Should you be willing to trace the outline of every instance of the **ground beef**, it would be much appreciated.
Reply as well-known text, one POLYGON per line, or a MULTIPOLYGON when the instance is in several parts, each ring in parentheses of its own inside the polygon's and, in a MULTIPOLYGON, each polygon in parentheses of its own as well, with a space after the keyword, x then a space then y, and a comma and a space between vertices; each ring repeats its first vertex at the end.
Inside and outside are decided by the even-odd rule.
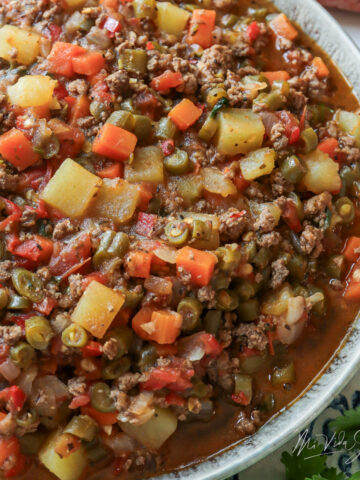
POLYGON ((209 285, 200 288, 197 293, 197 296, 200 302, 205 303, 207 303, 207 307, 209 308, 213 308, 215 303, 214 301, 216 293, 214 289, 209 285))
POLYGON ((309 199, 304 201, 304 214, 305 218, 314 218, 319 220, 324 214, 325 210, 330 207, 332 199, 332 195, 328 192, 324 192, 314 196, 309 199))
MULTIPOLYGON (((97 121, 94 116, 89 115, 91 116, 82 117, 78 119, 77 120, 77 126, 82 129, 85 135, 89 137, 91 137, 96 136, 103 124, 102 122, 97 121)), ((107 113, 103 111, 104 117, 107 117, 107 113)))
POLYGON ((249 55, 252 49, 249 38, 246 32, 242 32, 236 36, 236 39, 232 47, 233 55, 236 57, 241 58, 245 57, 249 55))
POLYGON ((167 187, 163 185, 158 185, 157 190, 157 196, 160 200, 161 206, 167 214, 171 214, 179 211, 182 206, 184 201, 182 197, 178 194, 177 189, 175 184, 169 183, 167 187))
POLYGON ((229 101, 231 106, 243 105, 244 97, 243 89, 241 86, 241 77, 228 69, 227 73, 227 77, 225 82, 225 86, 227 91, 229 101))
POLYGON ((244 192, 247 197, 253 200, 256 200, 260 202, 264 201, 268 198, 268 194, 264 185, 259 183, 260 182, 252 181, 249 186, 244 192))
POLYGON ((270 284, 271 288, 276 289, 280 287, 283 283, 289 274, 289 270, 286 268, 285 259, 281 258, 277 260, 273 262, 272 261, 271 268, 272 272, 271 273, 271 277, 270 284))
POLYGON ((117 95, 122 97, 126 95, 129 91, 129 77, 128 73, 124 70, 120 70, 106 77, 106 82, 111 92, 117 95))
POLYGON ((80 377, 75 377, 68 380, 67 386, 70 394, 74 396, 82 395, 86 393, 87 391, 86 379, 82 376, 78 376, 80 377))
POLYGON ((234 333, 240 339, 241 343, 249 348, 253 348, 262 351, 266 349, 268 343, 268 339, 266 334, 262 325, 254 322, 249 323, 241 323, 234 333))
POLYGON ((241 211, 241 212, 237 209, 232 207, 224 213, 221 214, 219 218, 220 222, 220 227, 219 231, 220 233, 221 241, 236 241, 249 226, 249 219, 248 215, 246 211, 241 211))
POLYGON ((212 84, 222 83, 221 73, 225 77, 226 70, 233 70, 234 64, 234 60, 231 48, 224 45, 214 45, 209 48, 205 49, 201 58, 197 65, 199 73, 199 83, 207 88, 212 84))
POLYGON ((0 262, 0 282, 4 282, 10 279, 11 277, 11 273, 13 266, 12 267, 12 262, 9 260, 5 260, 0 262))
POLYGON ((281 242, 282 241, 282 237, 280 233, 276 231, 271 232, 263 234, 257 238, 257 244, 261 247, 269 248, 273 247, 277 247, 281 242))
POLYGON ((235 424, 235 429, 240 435, 244 436, 254 434, 257 428, 261 423, 260 412, 257 410, 253 410, 255 411, 251 412, 250 418, 247 417, 245 412, 241 411, 239 414, 235 424))
POLYGON ((258 231, 258 230, 262 232, 270 232, 274 230, 277 224, 277 220, 272 214, 268 208, 264 208, 256 219, 254 225, 255 230, 258 231))
POLYGON ((307 65, 309 65, 313 57, 311 53, 305 49, 301 48, 295 48, 297 49, 287 51, 284 56, 285 59, 288 64, 288 71, 293 75, 299 75, 307 65))
POLYGON ((232 361, 227 351, 223 351, 210 365, 207 370, 208 375, 212 382, 216 384, 217 382, 225 391, 233 391, 234 382, 233 377, 234 373, 237 368, 232 361))
POLYGON ((276 151, 281 151, 286 149, 288 145, 288 138, 285 133, 286 131, 284 125, 280 122, 274 124, 271 129, 270 140, 272 142, 273 146, 276 151))
POLYGON ((68 280, 69 282, 69 288, 66 294, 59 296, 58 303, 59 307, 67 309, 74 307, 81 296, 83 292, 82 283, 82 275, 78 274, 74 274, 69 276, 68 280))
POLYGON ((115 359, 118 354, 119 350, 119 345, 116 339, 114 338, 110 338, 104 343, 103 348, 103 352, 109 360, 111 360, 115 359))
POLYGON ((77 227, 72 223, 70 219, 66 218, 59 221, 55 226, 53 232, 53 238, 57 240, 60 240, 69 235, 76 232, 77 231, 77 227))
POLYGON ((294 185, 285 179, 280 170, 276 169, 271 173, 270 177, 270 181, 272 192, 274 196, 278 197, 282 195, 287 194, 293 191, 294 189, 294 185))
POLYGON ((86 95, 88 91, 89 87, 89 85, 87 81, 83 79, 77 79, 75 80, 70 82, 67 86, 67 90, 73 95, 86 95))
POLYGON ((353 137, 345 135, 339 136, 339 147, 335 153, 341 153, 342 156, 345 156, 344 163, 352 163, 356 162, 360 160, 360 149, 356 145, 356 139, 353 137))
POLYGON ((8 191, 11 192, 15 192, 17 188, 19 179, 18 175, 14 175, 7 173, 6 172, 4 168, 0 168, 0 190, 8 191))
POLYGON ((9 345, 13 345, 17 343, 22 337, 23 335, 21 327, 17 325, 13 325, 9 326, 0 326, 0 342, 9 345))
POLYGON ((310 255, 310 253, 313 258, 317 258, 323 250, 323 246, 322 243, 324 235, 322 230, 311 225, 306 225, 306 226, 302 233, 300 237, 300 242, 301 248, 304 254, 310 255))
POLYGON ((31 26, 35 21, 40 19, 41 15, 45 10, 48 4, 47 0, 13 0, 6 2, 5 15, 5 23, 12 23, 23 27, 27 26, 31 26))
POLYGON ((308 100, 306 96, 300 91, 298 91, 294 88, 290 88, 289 94, 288 97, 288 104, 289 108, 299 114, 302 112, 308 100))
POLYGON ((132 389, 141 382, 144 382, 148 380, 150 375, 148 372, 142 373, 143 374, 137 373, 132 373, 128 372, 120 376, 116 379, 115 385, 120 391, 127 392, 132 389))

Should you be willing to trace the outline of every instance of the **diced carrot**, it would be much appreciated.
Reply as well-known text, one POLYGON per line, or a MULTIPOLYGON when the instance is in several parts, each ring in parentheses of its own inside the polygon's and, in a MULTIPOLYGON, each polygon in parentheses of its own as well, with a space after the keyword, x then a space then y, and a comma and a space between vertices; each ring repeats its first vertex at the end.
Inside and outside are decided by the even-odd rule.
POLYGON ((7 415, 5 412, 0 412, 0 421, 4 419, 7 415))
POLYGON ((145 182, 141 184, 140 183, 139 190, 140 197, 138 206, 140 210, 147 210, 149 202, 153 197, 154 191, 155 193, 156 186, 155 184, 145 183, 145 182))
POLYGON ((90 102, 89 98, 85 95, 81 95, 81 96, 76 97, 75 102, 71 108, 70 107, 69 124, 72 126, 77 124, 77 120, 84 117, 88 116, 90 113, 90 102))
POLYGON ((336 154, 335 152, 337 148, 338 150, 339 145, 338 140, 334 138, 327 138, 320 142, 317 148, 319 150, 329 155, 332 159, 336 160, 336 154))
POLYGON ((51 128, 57 137, 60 143, 60 148, 59 155, 63 158, 69 157, 72 158, 76 157, 80 151, 85 141, 85 137, 82 131, 78 128, 73 126, 71 127, 64 122, 60 120, 53 118, 49 123, 51 122, 51 128))
POLYGON ((294 40, 298 36, 298 32, 294 26, 291 23, 285 14, 281 13, 271 20, 270 25, 271 29, 279 36, 287 38, 289 40, 294 40))
POLYGON ((103 56, 100 52, 90 51, 78 56, 72 58, 72 63, 73 71, 78 74, 90 76, 99 73, 101 69, 105 67, 105 60, 103 56))
POLYGON ((41 156, 34 152, 32 143, 25 135, 23 132, 15 128, 13 128, 0 136, 0 155, 20 171, 21 171, 41 160, 41 156))
POLYGON ((73 435, 68 433, 63 433, 58 439, 55 445, 54 451, 62 458, 65 458, 79 449, 81 445, 81 442, 79 438, 73 435))
POLYGON ((158 91, 165 91, 171 88, 174 88, 182 85, 183 81, 182 74, 179 72, 174 72, 167 70, 162 74, 153 78, 151 82, 151 87, 158 91))
POLYGON ((343 254, 345 259, 350 262, 354 262, 358 260, 360 256, 360 237, 352 236, 347 240, 343 254))
POLYGON ((73 76, 74 74, 73 64, 72 61, 74 57, 84 54, 87 52, 84 48, 70 43, 62 42, 55 42, 49 55, 47 58, 48 70, 49 72, 69 77, 73 76))
POLYGON ((123 169, 122 164, 121 164, 117 162, 104 168, 99 171, 95 173, 101 178, 108 178, 112 179, 120 177, 124 176, 123 175, 123 169))
POLYGON ((187 43, 192 44, 197 44, 204 48, 209 48, 212 44, 212 34, 215 24, 216 14, 216 10, 195 9, 192 14, 191 20, 190 21, 189 30, 187 38, 187 43))
POLYGON ((153 325, 154 331, 150 336, 152 340, 160 344, 173 344, 180 333, 180 329, 182 324, 182 316, 175 312, 162 310, 160 311, 154 311, 152 314, 150 323, 153 325))
POLYGON ((153 253, 151 252, 146 252, 138 250, 139 251, 133 251, 129 253, 126 257, 126 261, 125 266, 126 271, 131 277, 142 278, 147 278, 150 276, 151 264, 153 253))
POLYGON ((171 119, 178 127, 180 130, 185 131, 199 119, 202 113, 202 109, 198 107, 190 100, 186 98, 179 103, 170 111, 168 115, 171 119))
POLYGON ((272 71, 274 72, 268 71, 270 72, 262 72, 262 75, 266 77, 270 83, 271 85, 276 81, 286 81, 290 79, 290 74, 286 71, 272 71))
POLYGON ((330 73, 328 68, 324 62, 321 57, 314 57, 312 63, 316 70, 316 73, 317 77, 321 79, 327 77, 330 73))
POLYGON ((205 286, 209 284, 213 273, 216 262, 216 258, 214 254, 196 249, 186 246, 179 250, 177 254, 176 261, 177 273, 179 277, 183 273, 189 273, 191 276, 191 282, 196 285, 201 286, 205 286))
POLYGON ((133 133, 109 123, 106 123, 101 129, 94 141, 92 149, 94 153, 100 154, 117 161, 123 161, 127 159, 134 150, 137 142, 137 138, 133 133))
POLYGON ((103 6, 103 7, 107 9, 116 10, 118 6, 118 0, 100 0, 100 2, 103 6))
POLYGON ((149 332, 141 327, 146 324, 151 322, 152 315, 154 311, 154 309, 150 307, 142 307, 132 319, 132 328, 139 337, 145 340, 151 340, 151 336, 149 332))
POLYGON ((117 423, 117 414, 116 412, 112 413, 104 413, 97 410, 93 407, 89 405, 88 405, 81 408, 81 412, 83 415, 87 415, 94 419, 99 425, 112 425, 116 423, 117 423))

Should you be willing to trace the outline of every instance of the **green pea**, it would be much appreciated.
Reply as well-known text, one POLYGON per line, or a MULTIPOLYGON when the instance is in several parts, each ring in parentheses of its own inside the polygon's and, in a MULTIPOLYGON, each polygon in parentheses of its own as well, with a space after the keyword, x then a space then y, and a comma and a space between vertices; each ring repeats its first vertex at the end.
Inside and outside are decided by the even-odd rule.
POLYGON ((186 297, 180 301, 177 308, 177 312, 182 315, 183 321, 182 330, 186 332, 192 331, 198 327, 203 308, 201 302, 195 298, 191 297, 186 297))
POLYGON ((162 117, 156 125, 155 128, 155 137, 161 139, 165 140, 168 139, 173 139, 175 136, 177 132, 177 128, 170 118, 166 117, 162 117))
POLYGON ((156 349, 153 345, 145 345, 141 350, 139 355, 138 364, 140 371, 146 371, 153 367, 155 363, 158 356, 156 349))
POLYGON ((335 203, 335 208, 343 223, 350 223, 354 220, 355 214, 355 208, 353 202, 347 197, 340 197, 335 203))
POLYGON ((287 263, 287 267, 290 272, 290 273, 295 279, 299 280, 303 280, 307 267, 307 261, 305 257, 301 255, 294 253, 291 257, 289 261, 287 263))
POLYGON ((284 178, 291 183, 298 183, 302 179, 306 172, 306 170, 303 166, 298 158, 294 154, 292 156, 285 158, 281 165, 280 170, 284 178))
POLYGON ((9 301, 9 296, 6 289, 4 288, 0 288, 0 310, 3 310, 7 305, 9 301))
POLYGON ((182 221, 170 221, 165 227, 165 234, 170 244, 177 246, 182 246, 187 242, 189 235, 189 226, 186 222, 182 221))
POLYGON ((39 316, 34 316, 25 320, 25 333, 27 342, 34 348, 39 350, 43 350, 47 348, 51 339, 54 334, 52 330, 49 322, 46 318, 39 316))
POLYGON ((266 247, 262 247, 256 254, 252 260, 252 263, 261 270, 265 268, 269 263, 271 258, 271 254, 270 249, 266 247))
POLYGON ((131 367, 131 362, 130 357, 126 356, 109 362, 102 368, 102 378, 106 380, 112 380, 117 378, 121 375, 129 371, 131 367))
POLYGON ((126 233, 120 232, 117 233, 111 230, 108 230, 102 234, 100 239, 100 243, 93 257, 93 264, 97 269, 104 261, 112 259, 117 257, 122 258, 128 250, 130 246, 130 241, 128 236, 126 233))
POLYGON ((239 303, 238 310, 237 309, 239 317, 239 318, 241 322, 252 322, 256 320, 259 316, 260 312, 259 304, 259 300, 257 298, 253 298, 243 302, 239 303))
POLYGON ((313 128, 309 127, 302 131, 300 137, 302 144, 301 150, 303 154, 307 154, 313 151, 317 148, 318 142, 318 138, 316 133, 313 128))
POLYGON ((107 332, 105 337, 105 341, 111 338, 117 341, 118 348, 118 352, 115 359, 117 359, 128 353, 130 349, 133 339, 133 331, 129 328, 125 326, 120 326, 107 332))
POLYGON ((110 396, 110 387, 106 383, 102 382, 98 382, 92 386, 90 390, 91 404, 95 409, 101 412, 106 413, 115 412, 115 406, 113 401, 110 396))
POLYGON ((222 312, 217 310, 209 310, 206 314, 204 319, 203 322, 205 331, 214 335, 215 336, 217 336, 219 330, 222 324, 222 312))
POLYGON ((82 348, 87 344, 88 340, 88 335, 85 329, 77 324, 73 323, 65 329, 62 333, 62 343, 69 347, 82 348))
POLYGON ((27 343, 21 342, 14 346, 10 348, 10 356, 13 362, 20 368, 25 368, 30 366, 35 356, 35 352, 34 348, 27 343))
POLYGON ((296 380, 296 376, 294 363, 293 362, 289 362, 289 363, 282 367, 275 367, 273 372, 271 376, 271 381, 272 385, 276 387, 281 386, 285 384, 294 384, 296 380))
POLYGON ((240 300, 244 301, 248 300, 256 295, 257 290, 256 285, 255 283, 245 279, 241 279, 236 285, 234 290, 239 297, 240 300))
POLYGON ((15 289, 19 294, 23 296, 36 303, 41 302, 44 297, 43 287, 43 283, 39 276, 32 272, 23 268, 17 268, 13 270, 12 277, 12 282, 15 289))
POLYGON ((217 308, 224 311, 230 311, 234 310, 238 307, 239 303, 237 294, 235 292, 228 289, 224 289, 216 292, 216 298, 215 296, 216 304, 216 308, 217 308))
POLYGON ((112 113, 107 120, 106 123, 110 123, 118 127, 120 127, 124 129, 129 131, 133 131, 135 126, 135 120, 134 116, 131 112, 123 110, 117 110, 112 113))
POLYGON ((175 175, 181 175, 189 172, 190 168, 190 161, 187 152, 183 150, 176 148, 174 153, 165 157, 164 160, 164 165, 166 169, 170 174, 175 175))
POLYGON ((63 433, 68 433, 76 436, 81 439, 89 442, 94 439, 98 429, 98 425, 92 418, 87 415, 79 415, 73 417, 65 428, 63 433))

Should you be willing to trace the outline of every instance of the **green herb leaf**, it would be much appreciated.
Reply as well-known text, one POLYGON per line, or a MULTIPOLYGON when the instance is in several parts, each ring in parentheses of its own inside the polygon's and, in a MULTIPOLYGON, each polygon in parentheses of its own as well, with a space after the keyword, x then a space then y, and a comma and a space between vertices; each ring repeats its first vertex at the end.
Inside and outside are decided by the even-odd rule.
POLYGON ((345 448, 353 449, 355 445, 360 445, 360 433, 356 433, 360 431, 360 406, 356 409, 352 409, 345 411, 343 415, 340 415, 333 420, 329 423, 330 428, 334 429, 337 435, 344 435, 344 440, 341 446, 345 448))
POLYGON ((210 118, 215 118, 220 109, 226 106, 226 107, 229 106, 229 100, 225 97, 221 97, 217 102, 213 108, 210 115, 212 117, 210 118))
POLYGON ((283 452, 281 459, 281 462, 286 466, 286 480, 303 480, 323 473, 326 467, 326 456, 322 455, 323 450, 323 446, 315 440, 312 439, 308 441, 304 441, 304 445, 300 446, 291 454, 287 452, 283 452))

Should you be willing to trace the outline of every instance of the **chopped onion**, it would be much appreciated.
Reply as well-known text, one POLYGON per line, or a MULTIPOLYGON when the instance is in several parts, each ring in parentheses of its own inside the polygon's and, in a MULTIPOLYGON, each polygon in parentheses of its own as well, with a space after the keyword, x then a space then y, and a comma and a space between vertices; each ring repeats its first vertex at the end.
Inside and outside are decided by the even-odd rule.
POLYGON ((205 352, 205 347, 203 341, 201 341, 202 332, 186 337, 178 341, 178 349, 179 355, 183 358, 189 359, 191 361, 198 361, 202 359, 205 355, 206 351, 205 352))
POLYGON ((264 125, 266 134, 269 138, 270 137, 272 128, 275 124, 279 123, 279 119, 275 113, 267 112, 261 112, 260 115, 264 125))
POLYGON ((8 382, 12 382, 13 381, 20 375, 21 371, 12 361, 12 360, 8 358, 7 360, 0 364, 0 373, 8 382))
POLYGON ((304 297, 299 296, 297 297, 293 297, 288 299, 288 309, 286 313, 278 317, 277 330, 278 337, 281 342, 285 344, 291 344, 296 341, 302 332, 305 325, 305 321, 306 317, 304 315, 306 303, 304 297))
POLYGON ((105 435, 101 435, 103 442, 110 448, 111 448, 115 456, 121 456, 125 453, 134 451, 138 446, 138 445, 135 439, 122 432, 109 436, 105 435))
POLYGON ((68 390, 65 384, 58 379, 55 375, 48 375, 35 379, 30 397, 30 400, 33 406, 39 415, 48 416, 53 416, 56 412, 58 401, 63 400, 69 396, 68 390))
POLYGON ((31 392, 32 388, 32 385, 37 375, 38 371, 36 365, 31 365, 28 369, 23 372, 18 379, 17 384, 23 391, 27 396, 29 396, 31 392))
POLYGON ((144 283, 144 287, 148 290, 156 294, 161 295, 170 295, 172 292, 172 287, 173 285, 171 280, 161 277, 154 276, 150 276, 150 277, 146 279, 144 283))
POLYGON ((174 264, 176 263, 177 250, 175 248, 171 248, 170 246, 163 245, 154 250, 154 254, 159 258, 167 263, 174 264))

